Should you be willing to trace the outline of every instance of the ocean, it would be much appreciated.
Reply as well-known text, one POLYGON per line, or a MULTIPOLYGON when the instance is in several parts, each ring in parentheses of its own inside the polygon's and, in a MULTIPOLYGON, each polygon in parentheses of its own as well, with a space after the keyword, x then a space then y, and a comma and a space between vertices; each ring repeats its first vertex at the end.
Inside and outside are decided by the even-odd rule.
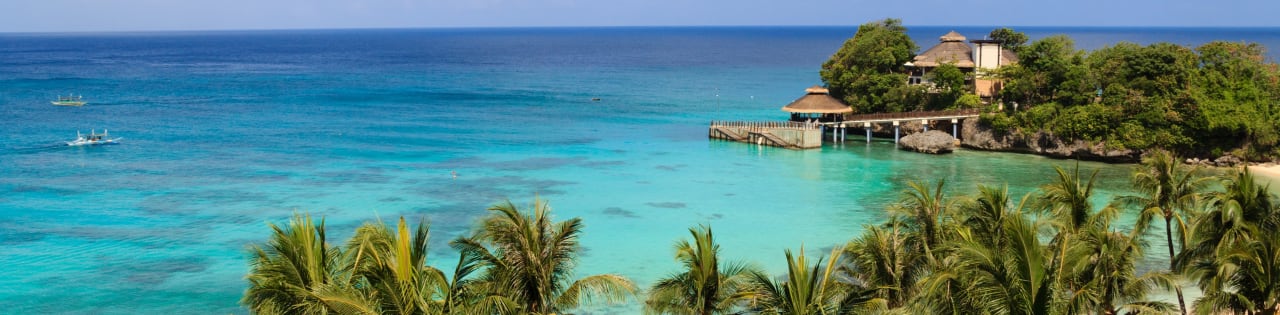
MULTIPOLYGON (((865 143, 859 134, 818 150, 796 151, 706 139, 709 120, 782 120, 788 116, 778 109, 819 83, 818 68, 857 27, 649 27, 633 28, 430 29, 0 34, 0 311, 18 314, 171 314, 248 313, 238 302, 246 286, 248 247, 268 239, 268 223, 283 224, 296 212, 324 217, 331 242, 342 243, 363 221, 428 218, 431 223, 431 265, 446 267, 457 260, 446 242, 469 231, 488 206, 508 199, 527 206, 535 196, 549 200, 556 218, 583 217, 585 228, 577 274, 619 273, 644 286, 677 270, 672 244, 688 237, 688 228, 705 223, 715 228, 724 259, 752 261, 779 275, 786 271, 782 250, 803 248, 816 257, 853 238, 868 224, 876 224, 910 180, 945 180, 952 194, 971 194, 977 185, 1006 185, 1018 198, 1049 181, 1054 166, 1072 167, 1077 163, 1028 155, 967 151, 937 157, 896 150, 890 138, 865 143), (125 138, 120 145, 93 147, 59 146, 90 129, 125 138), (49 101, 71 93, 85 96, 85 107, 53 107, 49 101)), ((1033 39, 1061 32, 1075 37, 1079 48, 1094 49, 1119 41, 1142 43, 1169 41, 1192 46, 1215 39, 1258 42, 1280 48, 1280 29, 1162 28, 1024 28, 1033 39)), ((1126 191, 1132 166, 1078 162, 1083 171, 1100 171, 1096 207, 1126 191)), ((910 34, 926 49, 951 27, 910 27, 910 34)), ((581 313, 631 313, 634 305, 583 309, 581 313)), ((974 40, 991 27, 956 27, 974 40)), ((1148 266, 1168 265, 1155 256, 1148 266)), ((1165 252, 1156 241, 1151 252, 1165 252)))

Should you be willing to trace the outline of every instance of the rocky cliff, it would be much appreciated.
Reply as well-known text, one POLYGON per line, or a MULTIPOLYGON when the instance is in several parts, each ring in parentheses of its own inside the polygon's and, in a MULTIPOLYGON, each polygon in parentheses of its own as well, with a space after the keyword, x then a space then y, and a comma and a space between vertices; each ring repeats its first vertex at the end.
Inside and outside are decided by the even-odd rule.
POLYGON ((1104 143, 1095 143, 1091 144, 1084 141, 1078 140, 1068 142, 1045 131, 1039 131, 1031 135, 1009 134, 997 133, 989 127, 979 123, 979 119, 964 119, 962 126, 962 146, 971 149, 994 151, 1031 153, 1057 158, 1089 160, 1108 162, 1123 162, 1128 163, 1140 161, 1142 152, 1137 150, 1123 149, 1110 149, 1105 147, 1104 143))

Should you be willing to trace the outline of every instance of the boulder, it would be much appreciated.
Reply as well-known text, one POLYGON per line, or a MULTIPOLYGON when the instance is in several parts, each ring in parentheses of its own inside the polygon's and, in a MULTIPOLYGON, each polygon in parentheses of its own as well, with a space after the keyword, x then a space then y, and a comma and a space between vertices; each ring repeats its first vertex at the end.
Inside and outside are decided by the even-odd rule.
POLYGON ((1243 162, 1242 160, 1234 156, 1229 155, 1225 155, 1214 160, 1213 164, 1219 167, 1230 167, 1234 166, 1243 162))
POLYGON ((948 133, 936 130, 927 131, 927 132, 911 134, 901 138, 899 144, 902 149, 924 153, 936 154, 949 153, 953 151, 957 140, 948 133))

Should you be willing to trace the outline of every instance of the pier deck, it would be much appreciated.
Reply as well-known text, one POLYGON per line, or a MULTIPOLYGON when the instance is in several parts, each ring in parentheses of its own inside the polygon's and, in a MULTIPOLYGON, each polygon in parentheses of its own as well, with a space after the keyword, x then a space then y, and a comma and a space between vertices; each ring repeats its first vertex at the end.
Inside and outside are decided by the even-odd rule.
POLYGON ((788 122, 712 121, 708 132, 710 138, 773 146, 791 149, 803 149, 820 148, 822 144, 822 125, 814 123, 788 122))

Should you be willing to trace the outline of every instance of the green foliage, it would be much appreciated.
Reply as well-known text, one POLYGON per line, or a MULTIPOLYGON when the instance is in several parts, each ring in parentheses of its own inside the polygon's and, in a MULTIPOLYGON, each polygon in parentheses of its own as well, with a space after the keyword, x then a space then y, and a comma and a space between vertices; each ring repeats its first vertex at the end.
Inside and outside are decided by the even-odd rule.
POLYGON ((509 201, 489 208, 491 214, 481 220, 480 228, 467 247, 480 255, 481 264, 485 269, 490 291, 510 298, 526 312, 536 314, 553 314, 578 307, 581 302, 599 299, 609 303, 621 303, 636 292, 635 285, 625 278, 617 275, 596 275, 574 280, 572 270, 580 248, 577 239, 582 230, 583 225, 579 217, 559 222, 552 221, 549 204, 536 197, 530 210, 524 211, 509 201))
POLYGON ((1111 108, 1097 104, 1070 107, 1062 111, 1052 120, 1051 129, 1055 135, 1063 136, 1069 139, 1100 140, 1115 126, 1120 119, 1119 113, 1114 113, 1111 108))
POLYGON ((1212 42, 1195 49, 1168 43, 1158 43, 1146 46, 1123 42, 1085 54, 1074 49, 1071 40, 1062 35, 1042 39, 1020 49, 1020 64, 999 70, 998 75, 1006 81, 1001 94, 1004 100, 1033 110, 1049 103, 1059 104, 1062 117, 1048 120, 1031 117, 1020 118, 1014 129, 1049 130, 1069 140, 1105 141, 1109 147, 1139 149, 1166 148, 1185 155, 1214 155, 1239 149, 1242 155, 1251 160, 1275 159, 1280 151, 1280 72, 1275 64, 1267 63, 1262 48, 1256 44, 1212 42))
POLYGON ((933 83, 938 90, 946 92, 955 91, 963 91, 966 75, 960 69, 953 64, 945 63, 938 66, 926 75, 929 81, 933 83))
POLYGON ((918 48, 906 33, 906 29, 898 19, 887 19, 861 25, 854 37, 846 41, 840 49, 822 66, 821 77, 833 96, 851 105, 858 112, 882 112, 892 109, 907 108, 909 103, 903 102, 912 99, 906 94, 911 90, 905 90, 907 78, 903 64, 911 60, 918 48))
POLYGON ((1239 314, 1273 314, 1280 306, 1280 231, 1280 211, 1276 197, 1267 186, 1260 185, 1246 169, 1224 177, 1223 190, 1214 197, 1218 201, 1206 212, 1197 217, 1190 230, 1190 240, 1174 261, 1175 267, 1196 281, 1204 295, 1195 301, 1193 309, 1198 314, 1234 313, 1239 314))
POLYGON ((265 245, 252 247, 253 256, 250 260, 250 271, 248 275, 249 287, 241 301, 254 313, 277 314, 312 314, 325 312, 328 308, 324 300, 315 292, 336 291, 327 289, 338 283, 343 268, 340 264, 341 250, 327 243, 323 219, 317 225, 309 215, 295 215, 285 228, 271 224, 272 235, 265 245))
POLYGON ((274 234, 265 247, 256 246, 249 276, 250 287, 242 301, 256 314, 548 314, 574 308, 584 301, 620 302, 635 293, 634 285, 626 278, 615 275, 593 275, 573 281, 569 278, 577 256, 577 236, 582 229, 578 218, 563 222, 552 222, 545 202, 536 199, 533 214, 524 213, 509 202, 489 208, 497 213, 483 219, 481 229, 474 235, 451 242, 461 255, 451 278, 427 264, 429 233, 425 218, 412 230, 402 217, 394 230, 381 223, 367 223, 359 227, 344 247, 335 247, 326 242, 323 222, 315 225, 309 216, 295 216, 286 229, 271 224, 274 234))
POLYGON ((1028 36, 1021 32, 1019 32, 1007 27, 1002 27, 991 31, 988 36, 990 39, 1002 41, 1001 46, 1006 49, 1016 52, 1019 51, 1028 40, 1028 36))
POLYGON ((1074 49, 1074 42, 1066 36, 1058 35, 1039 40, 1020 50, 1019 63, 1008 67, 1002 72, 1005 79, 1005 85, 1001 93, 1004 100, 1030 105, 1055 102, 1068 106, 1087 103, 1095 89, 1087 80, 1088 71, 1084 64, 1084 52, 1074 49))
POLYGON ((681 272, 659 280, 650 291, 648 299, 645 304, 645 312, 649 314, 725 314, 742 308, 745 303, 761 298, 760 291, 752 289, 753 280, 761 278, 760 271, 752 265, 743 263, 731 263, 721 264, 719 257, 719 246, 715 241, 710 226, 689 229, 694 242, 682 241, 676 244, 676 258, 683 266, 681 272))
POLYGON ((991 113, 985 113, 980 116, 980 123, 991 127, 996 132, 1002 134, 1007 134, 1014 129, 1016 123, 1014 119, 1002 112, 995 112, 991 113))
POLYGON ((1048 103, 1046 104, 1038 105, 1017 114, 1017 119, 1022 126, 1030 126, 1032 131, 1048 127, 1050 122, 1057 116, 1061 106, 1056 103, 1048 103))
POLYGON ((977 108, 982 106, 981 98, 976 95, 967 93, 962 95, 954 102, 954 106, 950 108, 959 109, 964 109, 977 108))
MULTIPOLYGON (((645 303, 646 314, 1161 314, 1176 312, 1180 306, 1146 299, 1157 288, 1179 292, 1176 276, 1186 276, 1205 293, 1185 308, 1198 314, 1273 314, 1280 309, 1280 200, 1245 170, 1223 176, 1221 185, 1213 186, 1193 168, 1184 167, 1170 151, 1153 151, 1133 173, 1134 195, 1122 197, 1098 210, 1094 205, 1094 173, 1054 168, 1058 176, 1015 204, 1006 189, 979 185, 975 196, 945 196, 943 180, 933 184, 909 183, 883 224, 869 225, 846 245, 832 249, 830 258, 809 262, 802 246, 798 255, 786 250, 786 275, 776 279, 746 263, 722 263, 710 226, 690 228, 692 239, 677 242, 674 255, 682 268, 654 284, 645 303), (1153 220, 1164 218, 1164 236, 1171 259, 1170 271, 1141 271, 1153 220), (1138 210, 1138 219, 1129 231, 1115 224, 1121 210, 1138 210)), ((475 234, 450 243, 461 253, 453 278, 427 265, 428 228, 425 219, 412 228, 402 217, 394 229, 380 223, 363 224, 343 247, 327 243, 323 220, 318 225, 306 216, 295 216, 286 227, 271 226, 273 232, 266 244, 253 247, 244 304, 255 314, 560 314, 587 300, 618 302, 635 291, 631 282, 617 275, 595 275, 571 281, 582 226, 579 218, 555 222, 546 203, 536 199, 528 212, 508 202, 490 208, 475 234)), ((997 113, 992 119, 1014 119, 997 113)), ((1067 113, 1085 106, 1062 109, 1067 113)))

